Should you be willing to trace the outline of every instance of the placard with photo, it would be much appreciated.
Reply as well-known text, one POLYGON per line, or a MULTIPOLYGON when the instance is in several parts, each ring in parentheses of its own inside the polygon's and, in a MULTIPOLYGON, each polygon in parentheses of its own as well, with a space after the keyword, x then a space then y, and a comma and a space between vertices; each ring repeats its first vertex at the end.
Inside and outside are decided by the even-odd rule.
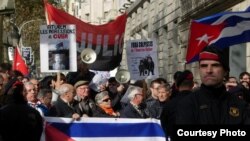
POLYGON ((75 25, 42 25, 40 28, 40 42, 41 72, 54 72, 69 71, 73 71, 73 72, 77 71, 76 52, 76 33, 75 25))

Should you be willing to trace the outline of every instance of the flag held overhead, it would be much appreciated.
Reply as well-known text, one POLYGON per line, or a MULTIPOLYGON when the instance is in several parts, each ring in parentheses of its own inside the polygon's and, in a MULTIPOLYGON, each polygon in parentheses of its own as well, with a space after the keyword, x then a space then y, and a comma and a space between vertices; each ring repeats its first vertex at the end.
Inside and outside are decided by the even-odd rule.
POLYGON ((18 47, 15 47, 13 64, 13 70, 17 70, 21 72, 24 76, 27 76, 29 73, 28 68, 25 62, 20 54, 19 49, 18 51, 18 47))
POLYGON ((250 10, 245 10, 247 11, 229 12, 224 12, 209 16, 198 20, 192 21, 190 29, 189 41, 188 46, 186 57, 186 63, 191 63, 198 60, 198 55, 206 46, 214 44, 216 46, 223 48, 242 43, 245 43, 250 41, 250 10))
POLYGON ((56 25, 65 24, 72 24, 76 25, 76 41, 80 44, 77 52, 81 52, 84 48, 90 48, 95 51, 97 55, 97 59, 93 64, 89 65, 89 69, 103 71, 109 71, 119 66, 122 59, 123 43, 124 36, 127 17, 127 15, 125 14, 119 16, 114 20, 102 25, 93 25, 86 23, 67 13, 50 5, 49 3, 45 2, 45 7, 46 17, 49 24, 58 24, 56 25))

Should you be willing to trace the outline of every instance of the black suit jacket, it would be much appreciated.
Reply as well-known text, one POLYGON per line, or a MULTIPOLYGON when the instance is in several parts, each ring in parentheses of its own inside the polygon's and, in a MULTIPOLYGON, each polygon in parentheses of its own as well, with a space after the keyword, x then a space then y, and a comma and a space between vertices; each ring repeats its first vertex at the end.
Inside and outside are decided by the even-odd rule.
POLYGON ((67 117, 72 118, 72 116, 75 112, 76 113, 74 108, 68 105, 69 104, 65 102, 60 98, 58 98, 58 99, 55 103, 51 108, 49 114, 49 116, 56 117, 67 117))

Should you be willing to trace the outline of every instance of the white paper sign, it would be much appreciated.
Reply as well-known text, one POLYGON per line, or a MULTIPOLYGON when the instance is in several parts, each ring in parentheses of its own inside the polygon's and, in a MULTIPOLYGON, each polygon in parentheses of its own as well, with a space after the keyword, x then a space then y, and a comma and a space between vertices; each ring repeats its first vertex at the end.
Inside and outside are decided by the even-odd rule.
POLYGON ((132 81, 133 80, 152 79, 159 77, 158 66, 157 47, 156 43, 155 41, 139 40, 132 40, 127 42, 127 55, 128 69, 130 73, 132 81))
POLYGON ((31 63, 31 59, 32 49, 31 47, 23 47, 21 48, 22 56, 26 61, 26 65, 27 64, 31 63))
POLYGON ((8 52, 9 60, 12 61, 13 61, 14 54, 14 50, 13 47, 8 47, 8 52))
POLYGON ((70 71, 77 71, 76 52, 76 30, 75 25, 43 25, 41 26, 40 27, 40 52, 41 68, 41 72, 51 72, 70 71))

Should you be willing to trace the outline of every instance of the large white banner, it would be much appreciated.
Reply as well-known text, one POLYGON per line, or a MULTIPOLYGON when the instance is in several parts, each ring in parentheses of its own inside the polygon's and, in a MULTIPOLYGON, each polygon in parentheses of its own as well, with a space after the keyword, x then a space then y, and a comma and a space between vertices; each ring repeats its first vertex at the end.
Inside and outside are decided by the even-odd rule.
POLYGON ((127 49, 127 59, 128 69, 130 73, 132 81, 133 80, 152 79, 159 77, 158 66, 157 47, 156 43, 155 41, 139 40, 132 40, 128 41, 126 49, 127 49))
POLYGON ((76 54, 76 30, 75 25, 43 25, 41 26, 40 27, 40 52, 41 68, 41 72, 51 72, 70 71, 77 71, 76 54))

